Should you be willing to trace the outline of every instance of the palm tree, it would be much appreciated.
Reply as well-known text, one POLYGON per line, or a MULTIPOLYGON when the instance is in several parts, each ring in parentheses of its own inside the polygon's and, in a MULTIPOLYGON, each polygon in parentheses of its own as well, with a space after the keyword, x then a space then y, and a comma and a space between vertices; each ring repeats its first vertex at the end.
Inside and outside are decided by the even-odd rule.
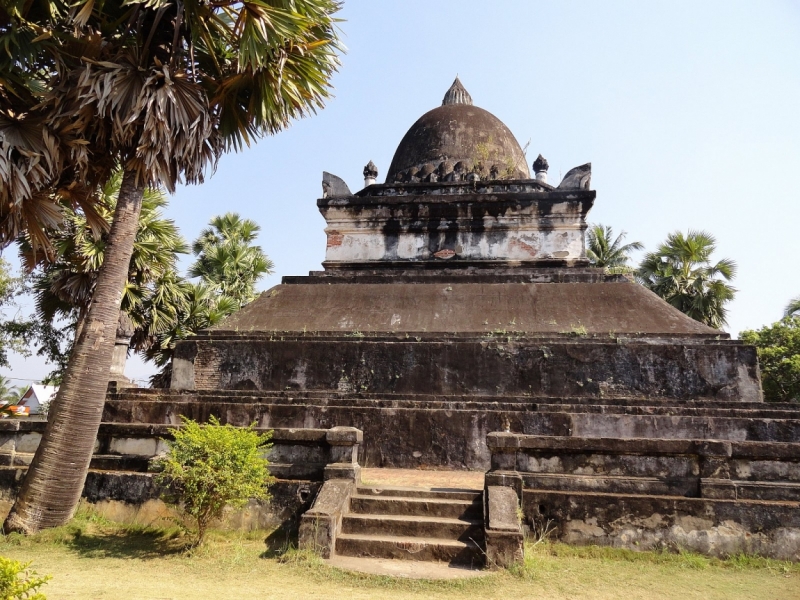
POLYGON ((624 230, 614 239, 612 227, 594 223, 587 232, 587 246, 586 254, 591 266, 605 268, 607 272, 615 272, 628 273, 633 270, 628 264, 630 252, 644 249, 643 244, 637 241, 626 244, 622 244, 627 234, 624 230))
POLYGON ((255 137, 280 131, 293 119, 315 112, 329 95, 330 78, 338 66, 339 45, 334 14, 340 8, 337 0, 129 0, 125 2, 96 2, 92 0, 8 0, 0 5, 0 148, 0 243, 9 243, 26 229, 34 243, 47 249, 45 227, 58 228, 64 204, 78 205, 90 220, 98 203, 96 190, 119 165, 123 172, 119 195, 90 306, 50 414, 50 421, 3 529, 29 533, 68 521, 72 516, 80 498, 102 413, 117 323, 145 189, 162 186, 171 192, 179 181, 199 184, 224 151, 241 147, 255 137))
POLYGON ((690 230, 687 235, 677 232, 670 234, 655 252, 646 254, 637 272, 637 277, 640 283, 692 318, 715 328, 720 328, 726 324, 726 304, 733 299, 736 289, 726 283, 735 277, 736 265, 734 261, 725 258, 711 265, 711 256, 716 248, 716 239, 707 232, 690 230))
POLYGON ((242 218, 235 212, 212 218, 210 227, 202 231, 192 248, 197 260, 189 269, 189 277, 199 277, 205 282, 215 287, 224 295, 237 301, 241 307, 255 298, 255 285, 262 276, 272 272, 273 264, 264 253, 260 247, 252 244, 261 228, 254 221, 242 218))
MULTIPOLYGON (((32 283, 41 348, 40 355, 45 355, 57 367, 47 378, 50 383, 60 382, 74 341, 79 335, 89 312, 99 271, 103 263, 107 235, 96 235, 82 214, 67 209, 63 226, 47 234, 53 248, 51 252, 34 254, 31 240, 25 235, 20 241, 20 251, 23 264, 34 272, 32 283)), ((161 189, 147 188, 144 195, 120 311, 121 318, 128 317, 133 327, 132 347, 141 351, 154 341, 156 335, 172 327, 185 301, 175 288, 174 278, 170 277, 177 269, 178 255, 188 253, 188 248, 173 221, 163 218, 161 211, 167 204, 166 196, 161 189)), ((104 206, 98 209, 99 216, 110 223, 121 183, 121 172, 117 171, 101 191, 104 206)))
POLYGON ((28 388, 21 388, 11 385, 10 379, 4 376, 0 375, 0 402, 8 404, 14 404, 19 401, 21 397, 28 388))
POLYGON ((240 305, 238 300, 221 293, 214 287, 204 282, 194 283, 182 281, 182 309, 174 322, 174 326, 156 335, 154 341, 142 353, 146 359, 151 361, 161 368, 160 372, 151 378, 152 387, 168 387, 171 376, 171 362, 176 341, 190 337, 199 331, 215 325, 239 309, 240 305))
POLYGON ((242 218, 235 212, 212 218, 207 229, 203 230, 195 241, 192 248, 197 260, 189 269, 189 277, 200 277, 200 283, 183 282, 183 302, 172 327, 157 335, 153 344, 143 353, 146 359, 155 362, 162 370, 150 380, 153 387, 168 387, 171 376, 171 361, 176 341, 194 335, 201 330, 216 324, 254 299, 256 283, 262 276, 271 272, 273 265, 259 246, 252 245, 261 229, 254 221, 242 218))
POLYGON ((790 301, 786 307, 784 312, 786 317, 795 316, 800 316, 800 295, 790 301))

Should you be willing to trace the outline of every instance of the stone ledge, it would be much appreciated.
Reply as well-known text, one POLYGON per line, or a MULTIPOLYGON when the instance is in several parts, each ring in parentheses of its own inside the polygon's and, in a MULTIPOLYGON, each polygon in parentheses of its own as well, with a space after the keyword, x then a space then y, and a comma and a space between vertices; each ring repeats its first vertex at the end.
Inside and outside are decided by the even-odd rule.
MULTIPOLYGON (((731 442, 727 441, 686 439, 616 438, 598 438, 530 435, 502 432, 492 432, 487 435, 487 445, 491 451, 518 450, 553 450, 573 452, 604 452, 626 454, 632 454, 687 455, 731 457, 732 453, 731 442)), ((786 444, 795 446, 796 455, 800 456, 800 444, 786 444)), ((744 452, 747 446, 740 446, 740 452, 744 452)))

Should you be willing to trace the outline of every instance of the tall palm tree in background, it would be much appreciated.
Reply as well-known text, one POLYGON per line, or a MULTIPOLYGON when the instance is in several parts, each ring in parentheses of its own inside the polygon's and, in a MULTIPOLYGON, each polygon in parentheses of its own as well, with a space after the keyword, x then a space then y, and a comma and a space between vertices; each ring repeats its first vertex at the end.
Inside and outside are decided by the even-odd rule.
POLYGON ((152 361, 161 368, 160 372, 151 378, 152 387, 168 387, 171 377, 171 361, 176 341, 195 335, 200 330, 213 326, 255 298, 256 285, 263 276, 272 273, 273 264, 260 247, 254 244, 261 227, 252 220, 241 218, 237 213, 228 213, 211 219, 209 227, 203 230, 192 245, 192 250, 197 259, 189 270, 189 277, 201 279, 196 283, 183 282, 185 300, 172 327, 159 333, 144 353, 145 358, 152 361))
POLYGON ((181 280, 183 306, 178 315, 174 326, 154 336, 153 341, 141 352, 147 361, 152 361, 161 370, 150 378, 151 386, 157 388, 169 388, 172 374, 172 359, 176 342, 194 335, 199 331, 217 324, 241 308, 238 300, 220 293, 213 287, 203 282, 193 283, 181 280))
POLYGON ((800 295, 796 298, 792 299, 786 307, 784 313, 786 317, 793 316, 800 316, 800 295))
POLYGON ((607 272, 629 273, 635 270, 628 265, 630 252, 641 250, 645 247, 639 241, 626 244, 622 244, 627 234, 624 230, 614 239, 612 227, 594 223, 587 231, 587 247, 586 254, 591 266, 605 268, 607 272))
POLYGON ((637 271, 637 278, 643 285, 692 318, 705 324, 718 329, 726 324, 726 304, 733 299, 736 289, 726 283, 735 277, 736 263, 728 258, 711 264, 711 256, 716 248, 716 239, 707 232, 690 230, 685 236, 681 231, 670 234, 657 250, 646 254, 637 271))
POLYGON ((124 2, 97 2, 93 0, 7 0, 0 5, 0 171, 0 243, 7 245, 27 230, 34 246, 49 247, 45 229, 59 227, 64 203, 80 207, 93 226, 102 227, 102 219, 95 219, 99 188, 119 165, 123 172, 120 191, 90 307, 50 413, 48 425, 3 529, 29 533, 70 520, 79 501, 101 417, 119 313, 145 188, 162 186, 172 192, 178 182, 199 183, 225 150, 238 149, 257 136, 281 131, 292 119, 315 112, 329 95, 329 80, 339 64, 335 14, 339 8, 337 0, 128 0, 124 2))
MULTIPOLYGON (((74 340, 79 336, 91 306, 98 275, 104 259, 107 235, 96 235, 83 214, 65 209, 64 222, 59 229, 47 232, 52 250, 47 253, 34 253, 29 235, 19 239, 22 264, 32 273, 32 290, 36 309, 40 352, 57 368, 46 378, 50 384, 59 384, 63 376, 74 340)), ((178 314, 186 303, 180 278, 176 277, 178 256, 189 251, 174 222, 162 216, 161 211, 167 204, 166 194, 158 188, 148 188, 144 194, 120 310, 121 318, 127 318, 133 328, 132 346, 137 350, 144 350, 155 341, 155 336, 175 326, 178 314)), ((120 188, 122 174, 118 169, 101 190, 102 205, 97 209, 98 215, 110 224, 120 188)))
POLYGON ((198 260, 189 268, 189 277, 200 277, 207 284, 213 286, 222 294, 237 301, 241 307, 255 298, 255 285, 260 278, 272 272, 273 264, 267 257, 259 246, 253 245, 261 228, 254 221, 242 218, 234 212, 212 218, 210 227, 202 231, 191 249, 198 260))

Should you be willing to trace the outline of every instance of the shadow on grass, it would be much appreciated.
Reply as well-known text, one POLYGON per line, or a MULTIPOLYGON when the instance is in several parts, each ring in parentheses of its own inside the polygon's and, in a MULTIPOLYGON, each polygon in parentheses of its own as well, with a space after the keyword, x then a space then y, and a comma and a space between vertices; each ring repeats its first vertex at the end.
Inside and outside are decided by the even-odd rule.
POLYGON ((179 531, 147 529, 142 530, 83 532, 79 531, 70 539, 64 540, 63 545, 85 558, 129 558, 147 560, 164 558, 166 556, 182 554, 191 548, 191 542, 181 535, 179 531))
POLYGON ((298 547, 298 528, 296 523, 291 520, 287 520, 269 534, 264 541, 266 549, 259 557, 265 559, 274 559, 282 557, 290 550, 298 547))

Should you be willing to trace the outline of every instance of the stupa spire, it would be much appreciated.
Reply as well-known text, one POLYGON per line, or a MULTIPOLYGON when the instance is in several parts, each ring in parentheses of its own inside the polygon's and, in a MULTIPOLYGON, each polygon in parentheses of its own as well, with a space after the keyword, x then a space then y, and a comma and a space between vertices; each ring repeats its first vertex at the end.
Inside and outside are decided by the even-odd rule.
POLYGON ((451 86, 446 93, 443 100, 442 105, 450 105, 457 104, 472 105, 473 103, 471 96, 464 87, 457 75, 451 86))

